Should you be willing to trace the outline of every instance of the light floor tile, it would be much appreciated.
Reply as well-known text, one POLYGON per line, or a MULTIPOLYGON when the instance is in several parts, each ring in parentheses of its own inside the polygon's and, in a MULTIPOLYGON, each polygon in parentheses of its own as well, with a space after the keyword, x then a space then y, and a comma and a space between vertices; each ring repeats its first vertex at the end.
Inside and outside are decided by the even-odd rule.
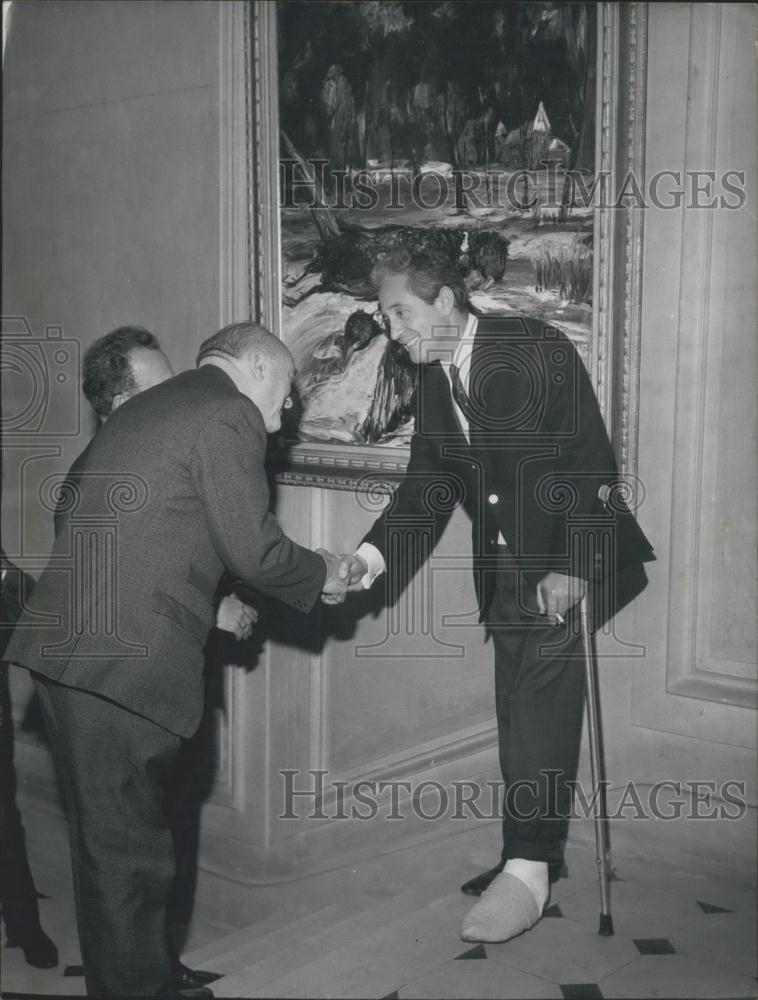
POLYGON ((600 988, 605 999, 651 997, 696 1000, 721 998, 756 997, 756 981, 681 955, 662 956, 640 956, 637 960, 600 982, 600 988))
POLYGON ((424 975, 402 987, 399 991, 399 1000, 428 1000, 431 996, 437 1000, 494 1000, 500 998, 544 998, 548 1000, 563 997, 559 987, 546 981, 490 960, 463 960, 449 962, 430 973, 424 975))
POLYGON ((700 914, 685 926, 675 930, 668 936, 677 952, 717 966, 724 967, 733 972, 749 976, 758 975, 756 924, 754 916, 741 913, 719 914, 700 914))
POLYGON ((621 877, 642 885, 652 884, 658 889, 688 899, 703 901, 730 909, 756 913, 758 906, 755 880, 749 878, 742 884, 666 865, 660 862, 629 858, 621 856, 614 861, 615 870, 621 877))
MULTIPOLYGON (((632 938, 670 937, 673 930, 686 925, 690 921, 695 921, 703 914, 693 901, 673 894, 659 891, 651 885, 626 882, 611 882, 611 913, 616 934, 632 938)), ((586 927, 597 930, 599 922, 599 890, 585 889, 562 900, 561 911, 567 919, 580 922, 586 927)))
POLYGON ((631 940, 622 936, 602 937, 577 922, 561 918, 542 920, 530 930, 508 942, 497 944, 485 944, 488 956, 492 959, 555 983, 597 982, 636 958, 638 951, 631 940))
POLYGON ((65 965, 74 963, 63 960, 56 968, 47 970, 33 968, 27 964, 20 949, 3 947, 1 959, 2 967, 1 975, 3 996, 8 992, 14 992, 47 995, 54 997, 61 996, 81 996, 85 994, 84 978, 79 977, 63 977, 65 965))

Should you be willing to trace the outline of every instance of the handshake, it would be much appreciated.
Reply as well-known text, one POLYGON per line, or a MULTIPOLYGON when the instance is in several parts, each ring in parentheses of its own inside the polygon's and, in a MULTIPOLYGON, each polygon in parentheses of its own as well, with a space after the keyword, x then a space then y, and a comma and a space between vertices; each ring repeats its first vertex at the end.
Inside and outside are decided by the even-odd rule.
POLYGON ((321 595, 322 602, 328 604, 342 604, 345 600, 347 593, 364 589, 361 582, 368 570, 365 560, 358 556, 345 554, 339 555, 330 552, 324 549, 318 549, 315 551, 324 558, 327 568, 327 573, 321 595))

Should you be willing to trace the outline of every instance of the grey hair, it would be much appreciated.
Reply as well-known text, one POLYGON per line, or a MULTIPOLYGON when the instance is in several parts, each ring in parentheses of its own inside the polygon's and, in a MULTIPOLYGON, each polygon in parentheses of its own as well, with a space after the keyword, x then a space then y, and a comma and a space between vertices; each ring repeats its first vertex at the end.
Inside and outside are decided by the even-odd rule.
POLYGON ((207 339, 200 346, 196 360, 197 366, 206 358, 215 355, 240 358, 252 350, 256 350, 272 359, 283 361, 291 356, 285 345, 261 324, 250 321, 229 324, 207 339))

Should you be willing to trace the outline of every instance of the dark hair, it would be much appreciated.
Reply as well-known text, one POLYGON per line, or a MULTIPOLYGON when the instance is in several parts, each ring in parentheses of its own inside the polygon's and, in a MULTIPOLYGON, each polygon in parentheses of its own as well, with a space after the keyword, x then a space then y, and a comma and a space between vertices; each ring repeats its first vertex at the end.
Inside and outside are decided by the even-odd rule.
POLYGON ((125 326, 116 329, 96 340, 85 352, 82 369, 83 379, 83 393, 96 413, 103 419, 110 415, 114 398, 119 394, 135 392, 136 386, 129 358, 131 350, 138 347, 160 350, 158 339, 149 331, 141 327, 125 326))
POLYGON ((406 276, 410 291, 430 305, 435 301, 442 287, 449 287, 453 293, 456 307, 461 308, 467 307, 469 298, 462 268, 448 256, 441 252, 429 251, 421 253, 411 253, 403 249, 398 249, 388 253, 377 262, 371 272, 371 280, 377 288, 388 274, 401 274, 406 276))
POLYGON ((273 359, 282 360, 289 352, 284 344, 262 325, 251 321, 245 321, 227 325, 202 343, 199 349, 196 361, 197 365, 207 357, 214 355, 223 355, 240 359, 248 350, 256 349, 273 359))

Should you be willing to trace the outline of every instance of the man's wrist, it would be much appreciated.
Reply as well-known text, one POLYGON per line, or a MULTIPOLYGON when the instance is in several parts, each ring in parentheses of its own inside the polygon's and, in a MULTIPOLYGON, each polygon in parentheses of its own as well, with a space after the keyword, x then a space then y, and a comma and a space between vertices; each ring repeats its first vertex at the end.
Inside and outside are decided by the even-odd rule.
POLYGON ((377 577, 386 571, 386 565, 383 557, 380 551, 375 546, 368 542, 363 542, 358 547, 355 553, 356 557, 362 560, 366 567, 366 571, 364 575, 361 579, 361 583, 365 589, 369 589, 373 584, 377 577))

